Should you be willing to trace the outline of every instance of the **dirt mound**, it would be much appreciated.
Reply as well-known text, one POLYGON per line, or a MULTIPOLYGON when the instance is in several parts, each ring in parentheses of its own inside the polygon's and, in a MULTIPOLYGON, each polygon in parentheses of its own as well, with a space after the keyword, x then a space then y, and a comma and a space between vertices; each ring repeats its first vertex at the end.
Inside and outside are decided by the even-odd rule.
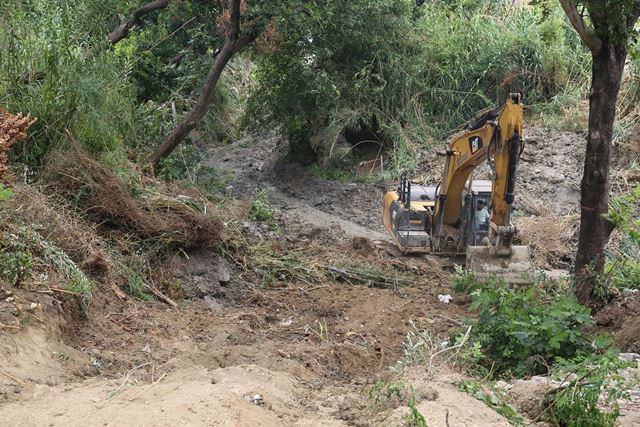
POLYGON ((577 243, 579 224, 579 218, 576 214, 568 216, 519 217, 513 220, 519 231, 518 236, 522 243, 531 247, 533 260, 537 267, 545 269, 569 269, 573 264, 573 256, 577 243))
POLYGON ((600 330, 611 333, 621 350, 627 352, 640 353, 640 292, 636 291, 623 291, 597 313, 593 319, 600 330))
MULTIPOLYGON (((217 218, 197 211, 189 197, 176 197, 160 192, 153 194, 145 194, 143 199, 132 196, 127 185, 110 170, 84 153, 77 145, 68 151, 57 153, 50 161, 44 174, 48 191, 61 196, 68 200, 76 200, 77 208, 90 217, 104 229, 115 229, 133 234, 140 238, 158 242, 165 246, 194 247, 209 247, 220 240, 222 225, 217 218)), ((144 184, 149 187, 153 187, 150 182, 144 184)))

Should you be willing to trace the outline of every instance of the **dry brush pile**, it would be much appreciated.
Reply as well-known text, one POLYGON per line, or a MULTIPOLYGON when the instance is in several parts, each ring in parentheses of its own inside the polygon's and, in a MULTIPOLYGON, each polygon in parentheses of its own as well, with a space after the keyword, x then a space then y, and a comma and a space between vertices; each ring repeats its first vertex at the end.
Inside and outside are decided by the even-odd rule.
MULTIPOLYGON (((4 281, 29 289, 44 286, 65 296, 75 296, 81 313, 86 315, 95 290, 113 290, 120 299, 128 299, 123 289, 138 299, 153 295, 172 303, 153 284, 155 279, 163 274, 163 261, 178 250, 199 249, 212 249, 221 242, 223 225, 217 209, 211 209, 211 203, 203 193, 194 189, 180 189, 142 175, 131 164, 123 164, 117 173, 90 156, 70 136, 67 147, 52 154, 42 172, 38 183, 14 182, 8 195, 0 204, 0 272, 4 281), (132 284, 139 287, 131 293, 132 284), (48 277, 44 282, 35 277, 48 277)), ((34 122, 30 117, 3 113, 1 141, 3 150, 26 136, 27 127, 34 122)), ((9 176, 6 164, 2 162, 4 178, 9 176)))

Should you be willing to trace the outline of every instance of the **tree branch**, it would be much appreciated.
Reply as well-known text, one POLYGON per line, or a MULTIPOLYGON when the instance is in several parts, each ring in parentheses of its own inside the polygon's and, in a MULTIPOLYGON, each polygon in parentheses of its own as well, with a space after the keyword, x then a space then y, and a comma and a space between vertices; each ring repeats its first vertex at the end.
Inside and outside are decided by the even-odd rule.
POLYGON ((591 51, 595 55, 599 53, 602 46, 602 41, 591 29, 587 27, 575 4, 570 0, 559 0, 559 1, 569 20, 577 32, 584 43, 591 51))
POLYGON ((157 171, 161 160, 169 155, 199 123, 207 112, 212 101, 216 85, 223 70, 231 58, 243 48, 255 40, 258 35, 258 30, 252 30, 240 35, 240 6, 241 0, 231 0, 229 25, 226 29, 227 34, 222 48, 216 56, 194 107, 186 116, 172 131, 150 156, 149 161, 154 171, 157 171))
POLYGON ((166 8, 169 4, 169 0, 155 0, 141 6, 141 7, 133 11, 129 18, 108 34, 107 38, 111 44, 116 44, 127 36, 131 28, 138 23, 141 17, 158 10, 166 8))
POLYGON ((235 41, 236 38, 238 37, 240 25, 240 6, 241 0, 231 0, 230 28, 227 37, 228 37, 235 41))
POLYGON ((235 41, 234 46, 234 54, 237 53, 245 47, 253 42, 257 38, 259 34, 257 30, 252 30, 242 35, 235 41))

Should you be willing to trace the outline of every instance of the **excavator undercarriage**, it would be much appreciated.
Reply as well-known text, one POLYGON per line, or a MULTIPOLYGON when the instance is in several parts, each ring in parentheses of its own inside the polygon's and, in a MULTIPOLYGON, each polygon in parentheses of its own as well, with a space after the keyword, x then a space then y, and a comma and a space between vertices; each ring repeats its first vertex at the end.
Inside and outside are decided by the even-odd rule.
POLYGON ((497 109, 487 113, 467 130, 454 136, 445 151, 446 161, 440 182, 433 186, 413 184, 405 174, 396 190, 385 193, 383 221, 399 249, 404 253, 427 253, 450 256, 466 254, 466 268, 472 271, 479 277, 497 275, 512 283, 531 283, 532 266, 528 247, 512 245, 517 230, 510 220, 514 195, 518 161, 525 144, 522 139, 523 109, 520 94, 510 94, 505 104, 497 109), (473 170, 486 161, 491 172, 491 180, 473 180, 473 170))

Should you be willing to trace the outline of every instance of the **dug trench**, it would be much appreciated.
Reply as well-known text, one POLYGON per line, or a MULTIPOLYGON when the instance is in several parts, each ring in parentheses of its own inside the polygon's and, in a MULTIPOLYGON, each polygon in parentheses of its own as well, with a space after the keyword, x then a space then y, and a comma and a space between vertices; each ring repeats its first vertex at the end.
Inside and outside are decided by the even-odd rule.
MULTIPOLYGON (((249 201, 260 188, 271 188, 270 203, 279 210, 273 224, 246 219, 226 226, 227 234, 236 233, 253 251, 247 254, 190 251, 177 253, 165 267, 179 287, 177 307, 161 301, 145 302, 115 296, 112 288, 99 284, 87 319, 71 317, 60 295, 3 287, 0 323, 10 326, 0 333, 0 416, 8 425, 299 425, 400 425, 409 408, 398 403, 376 411, 369 394, 376 383, 396 375, 389 369, 404 357, 406 333, 427 329, 435 340, 446 340, 470 315, 463 301, 441 302, 437 296, 451 294, 451 276, 441 262, 414 258, 394 258, 379 252, 372 241, 386 238, 379 220, 381 195, 386 185, 376 187, 360 183, 338 183, 313 176, 299 166, 283 161, 280 140, 273 138, 259 145, 248 139, 213 149, 210 164, 231 177, 226 193, 249 201), (17 312, 23 313, 19 326, 12 326, 17 312)), ((420 366, 403 370, 402 378, 413 386, 418 408, 430 425, 481 426, 509 425, 506 419, 456 386, 463 376, 443 366, 427 373, 420 366)), ((524 218, 545 219, 530 212, 540 206, 556 207, 545 215, 573 215, 577 200, 570 190, 544 191, 543 186, 558 187, 558 177, 544 172, 555 168, 547 163, 540 170, 523 168, 523 186, 537 181, 535 199, 522 209, 524 218), (546 202, 556 196, 563 206, 546 202)), ((562 255, 537 249, 537 262, 562 267, 562 255)), ((543 148, 564 139, 538 138, 543 148)), ((567 173, 561 187, 576 190, 567 173)))

